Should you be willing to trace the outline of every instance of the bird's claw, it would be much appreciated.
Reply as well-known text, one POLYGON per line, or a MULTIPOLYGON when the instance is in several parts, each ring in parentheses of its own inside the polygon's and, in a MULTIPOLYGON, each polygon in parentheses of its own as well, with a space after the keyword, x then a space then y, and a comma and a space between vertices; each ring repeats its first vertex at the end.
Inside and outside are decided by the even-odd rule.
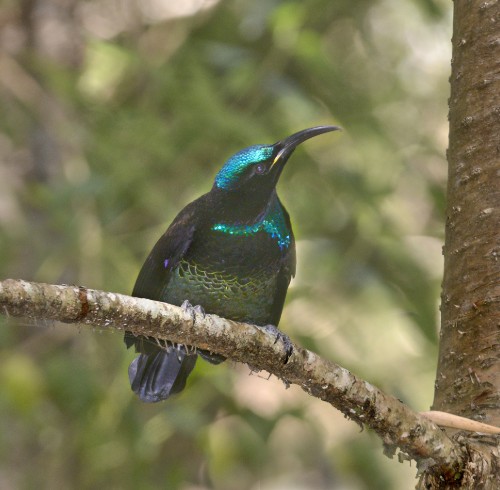
POLYGON ((281 341, 285 348, 285 355, 284 364, 286 364, 291 356, 293 352, 293 345, 289 337, 278 329, 276 326, 270 324, 264 326, 260 328, 274 336, 275 334, 275 343, 281 341))
MULTIPOLYGON (((187 299, 182 303, 181 307, 185 312, 191 315, 194 326, 196 322, 196 314, 200 315, 205 319, 206 313, 202 306, 198 305, 194 306, 187 299)), ((196 353, 204 359, 209 362, 213 364, 218 364, 227 359, 222 355, 193 347, 192 350, 194 351, 191 353, 196 353)))
POLYGON ((191 315, 194 324, 196 319, 196 315, 198 314, 205 318, 206 314, 202 306, 200 305, 193 306, 187 299, 182 303, 181 307, 185 312, 191 315))

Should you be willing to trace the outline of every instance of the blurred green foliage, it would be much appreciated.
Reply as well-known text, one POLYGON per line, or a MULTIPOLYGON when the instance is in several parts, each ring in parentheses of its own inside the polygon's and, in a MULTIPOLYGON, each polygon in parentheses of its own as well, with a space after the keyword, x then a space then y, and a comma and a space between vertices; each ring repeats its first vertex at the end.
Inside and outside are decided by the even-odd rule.
MULTIPOLYGON (((0 107, 0 277, 82 285, 129 294, 143 259, 164 229, 185 204, 210 188, 217 169, 234 151, 251 144, 271 143, 298 130, 320 124, 339 124, 345 131, 310 141, 296 152, 280 181, 279 192, 291 215, 298 243, 298 274, 290 290, 281 326, 294 340, 353 371, 422 411, 431 405, 435 365, 445 178, 446 109, 451 7, 443 0, 332 1, 327 0, 185 1, 27 0, 1 3, 0 107)), ((32 325, 0 317, 0 484, 1 488, 232 489, 412 489, 416 469, 384 458, 380 441, 302 391, 229 362, 215 368, 200 361, 183 394, 162 405, 142 405, 130 391, 126 369, 134 353, 126 351, 121 336, 54 325, 32 325)))

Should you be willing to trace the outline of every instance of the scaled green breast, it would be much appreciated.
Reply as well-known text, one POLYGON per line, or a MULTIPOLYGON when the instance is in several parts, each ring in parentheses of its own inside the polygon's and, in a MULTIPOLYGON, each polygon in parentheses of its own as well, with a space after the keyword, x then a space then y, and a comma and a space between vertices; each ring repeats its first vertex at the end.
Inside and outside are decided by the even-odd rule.
POLYGON ((182 260, 174 271, 168 285, 168 292, 164 300, 176 304, 180 304, 187 299, 194 305, 200 304, 207 313, 213 313, 233 320, 250 322, 263 325, 270 323, 270 313, 274 298, 273 292, 276 286, 276 277, 264 269, 256 270, 251 277, 238 277, 229 273, 208 271, 196 264, 182 260))

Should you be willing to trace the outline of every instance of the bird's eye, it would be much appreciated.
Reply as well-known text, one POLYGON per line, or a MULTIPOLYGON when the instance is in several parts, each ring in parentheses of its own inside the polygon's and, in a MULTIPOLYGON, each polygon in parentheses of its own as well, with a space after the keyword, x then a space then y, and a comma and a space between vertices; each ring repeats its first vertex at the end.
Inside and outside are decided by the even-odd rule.
POLYGON ((260 163, 256 165, 255 169, 255 173, 261 175, 265 173, 267 168, 265 164, 261 163, 260 163))

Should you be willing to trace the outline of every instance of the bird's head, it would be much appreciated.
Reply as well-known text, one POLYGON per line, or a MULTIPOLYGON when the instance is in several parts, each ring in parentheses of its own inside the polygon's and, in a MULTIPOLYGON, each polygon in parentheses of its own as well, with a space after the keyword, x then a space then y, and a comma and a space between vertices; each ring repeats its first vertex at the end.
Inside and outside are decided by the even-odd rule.
POLYGON ((230 192, 249 193, 254 196, 259 195, 263 197, 271 194, 288 159, 299 144, 315 136, 332 131, 341 129, 335 126, 318 126, 300 131, 272 145, 256 145, 245 148, 228 159, 215 178, 214 189, 230 192))

